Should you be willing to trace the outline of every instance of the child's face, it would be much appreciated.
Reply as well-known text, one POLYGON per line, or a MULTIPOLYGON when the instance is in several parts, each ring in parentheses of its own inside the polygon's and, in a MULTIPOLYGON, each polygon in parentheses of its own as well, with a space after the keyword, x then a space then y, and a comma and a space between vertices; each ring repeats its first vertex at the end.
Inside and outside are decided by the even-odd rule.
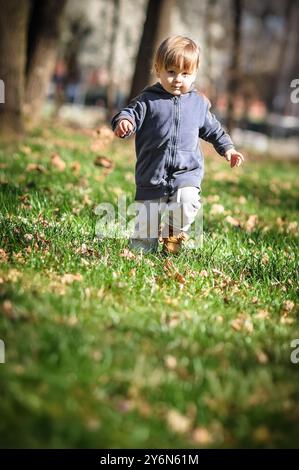
POLYGON ((160 78, 161 84, 166 91, 174 95, 178 96, 188 92, 196 77, 197 70, 191 73, 185 70, 178 69, 177 67, 170 67, 166 69, 160 69, 156 66, 157 77, 160 78))

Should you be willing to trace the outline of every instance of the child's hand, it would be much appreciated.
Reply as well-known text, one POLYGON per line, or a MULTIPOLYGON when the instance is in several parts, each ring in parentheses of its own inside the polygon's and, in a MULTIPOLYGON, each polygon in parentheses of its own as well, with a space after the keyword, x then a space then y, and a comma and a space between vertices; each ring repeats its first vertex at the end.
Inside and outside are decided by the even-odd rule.
POLYGON ((117 126, 114 131, 114 134, 119 137, 125 137, 128 133, 132 132, 134 127, 132 123, 128 120, 126 119, 122 119, 122 120, 118 122, 117 126))
POLYGON ((245 160, 243 155, 232 148, 232 149, 227 150, 224 155, 224 156, 228 162, 229 160, 231 168, 236 166, 239 167, 244 161, 245 160))

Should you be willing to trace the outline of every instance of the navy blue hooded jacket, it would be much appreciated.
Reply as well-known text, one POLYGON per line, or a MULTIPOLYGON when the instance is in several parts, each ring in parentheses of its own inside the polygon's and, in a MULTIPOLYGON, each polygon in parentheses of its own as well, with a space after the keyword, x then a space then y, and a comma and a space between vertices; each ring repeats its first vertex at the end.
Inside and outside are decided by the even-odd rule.
POLYGON ((200 188, 204 172, 204 161, 199 142, 199 137, 213 144, 217 152, 223 156, 226 150, 234 147, 229 135, 225 132, 220 123, 210 111, 210 103, 208 99, 197 92, 194 88, 179 96, 173 95, 165 90, 159 82, 146 88, 126 107, 113 117, 112 124, 113 131, 121 119, 128 119, 134 126, 133 131, 125 137, 136 132, 136 139, 135 143, 137 159, 135 172, 136 190, 135 200, 142 200, 159 198, 171 194, 180 187, 193 186, 200 188))

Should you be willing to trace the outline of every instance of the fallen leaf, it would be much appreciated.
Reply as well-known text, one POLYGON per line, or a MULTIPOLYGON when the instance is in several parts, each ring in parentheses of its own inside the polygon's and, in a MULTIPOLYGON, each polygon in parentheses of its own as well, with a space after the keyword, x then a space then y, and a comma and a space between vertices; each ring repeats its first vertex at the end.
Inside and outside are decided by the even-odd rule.
POLYGON ((268 356, 264 351, 260 350, 256 352, 256 356, 259 363, 262 364, 267 364, 269 360, 269 358, 268 356))
POLYGON ((191 427, 191 421, 189 417, 184 416, 176 410, 172 409, 167 414, 167 423, 170 430, 180 434, 183 434, 189 431, 191 427))
POLYGON ((26 168, 27 173, 28 172, 37 171, 42 173, 46 173, 46 171, 45 167, 40 164, 33 163, 29 163, 26 168))
POLYGON ((76 161, 74 161, 71 165, 71 169, 74 174, 76 175, 80 173, 81 166, 80 162, 76 161))
POLYGON ((225 221, 232 225, 236 227, 241 227, 241 225, 240 221, 239 221, 231 216, 227 216, 225 219, 225 221))
POLYGON ((51 161, 52 165, 56 167, 60 172, 64 171, 66 167, 66 163, 63 161, 59 155, 59 154, 56 153, 51 155, 51 161))
POLYGON ((3 263, 3 264, 8 262, 8 255, 5 251, 5 250, 0 248, 0 262, 3 263))
POLYGON ((213 438, 212 435, 209 430, 203 427, 196 427, 192 433, 192 440, 195 444, 204 445, 208 445, 212 443, 213 442, 213 438))
POLYGON ((177 361, 175 357, 171 355, 167 355, 164 360, 165 364, 168 369, 175 369, 177 366, 177 361))
POLYGON ((225 210, 224 206, 219 204, 213 204, 211 209, 210 212, 211 215, 215 215, 223 213, 225 210))
POLYGON ((249 334, 253 332, 253 326, 252 322, 250 318, 243 314, 240 314, 237 318, 232 321, 231 324, 232 328, 236 331, 244 331, 249 333, 249 334))
POLYGON ((79 274, 73 274, 67 273, 62 276, 61 281, 64 284, 70 284, 74 282, 75 281, 81 281, 82 279, 82 275, 78 273, 79 274))
POLYGON ((94 161, 94 163, 96 166, 100 166, 105 168, 108 169, 113 169, 115 165, 114 164, 111 160, 104 156, 97 156, 94 161))
POLYGON ((245 230, 250 233, 251 232, 252 232, 255 227, 257 223, 258 219, 257 215, 251 215, 248 219, 245 224, 245 230))
POLYGON ((290 300, 286 300, 283 304, 282 307, 282 312, 284 317, 288 316, 290 313, 294 308, 295 304, 294 302, 290 300))
POLYGON ((125 248, 120 254, 121 257, 128 259, 135 259, 136 257, 134 253, 132 252, 127 248, 125 248))
POLYGON ((269 312, 267 310, 261 309, 263 310, 259 310, 256 314, 254 314, 255 319, 265 319, 269 317, 269 312))
POLYGON ((270 441, 271 439, 271 434, 269 430, 266 426, 261 426, 254 430, 254 431, 252 436, 254 441, 261 443, 266 443, 270 441))
POLYGON ((269 263, 269 259, 270 259, 268 254, 266 253, 262 256, 262 260, 261 261, 263 265, 265 265, 269 263))
POLYGON ((208 273, 206 270, 202 270, 200 273, 201 276, 204 277, 208 277, 209 274, 208 273))

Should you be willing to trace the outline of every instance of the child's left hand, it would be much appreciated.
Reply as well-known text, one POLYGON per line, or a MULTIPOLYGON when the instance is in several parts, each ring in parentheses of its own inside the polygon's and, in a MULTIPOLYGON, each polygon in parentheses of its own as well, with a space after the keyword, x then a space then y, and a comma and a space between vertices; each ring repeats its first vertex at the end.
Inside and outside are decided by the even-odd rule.
POLYGON ((235 150, 234 148, 231 149, 227 150, 224 155, 224 156, 228 162, 229 160, 231 168, 236 166, 239 167, 244 161, 245 160, 243 155, 235 150))

